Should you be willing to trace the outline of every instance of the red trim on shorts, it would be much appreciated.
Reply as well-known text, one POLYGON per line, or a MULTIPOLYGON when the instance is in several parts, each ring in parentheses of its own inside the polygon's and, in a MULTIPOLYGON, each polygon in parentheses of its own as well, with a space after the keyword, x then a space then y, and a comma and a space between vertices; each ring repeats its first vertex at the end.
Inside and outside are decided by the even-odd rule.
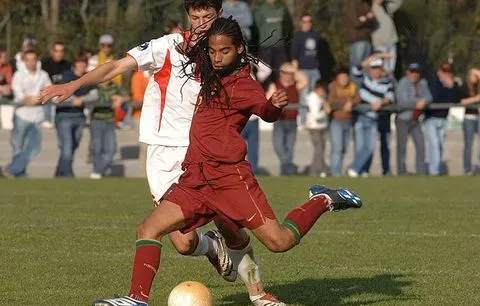
POLYGON ((170 50, 167 50, 165 61, 163 67, 159 71, 154 74, 154 80, 158 85, 161 91, 160 116, 159 122, 158 131, 160 130, 163 113, 165 106, 167 92, 167 88, 170 80, 171 75, 172 65, 170 58, 170 50))

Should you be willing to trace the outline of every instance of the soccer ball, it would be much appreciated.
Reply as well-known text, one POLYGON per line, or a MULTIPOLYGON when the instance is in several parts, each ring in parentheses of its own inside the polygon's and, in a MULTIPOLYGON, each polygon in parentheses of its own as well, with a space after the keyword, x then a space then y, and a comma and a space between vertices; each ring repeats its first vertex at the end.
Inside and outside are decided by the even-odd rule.
POLYGON ((171 292, 168 299, 168 306, 213 306, 213 296, 209 289, 206 286, 199 282, 193 281, 185 281, 176 286, 171 292))

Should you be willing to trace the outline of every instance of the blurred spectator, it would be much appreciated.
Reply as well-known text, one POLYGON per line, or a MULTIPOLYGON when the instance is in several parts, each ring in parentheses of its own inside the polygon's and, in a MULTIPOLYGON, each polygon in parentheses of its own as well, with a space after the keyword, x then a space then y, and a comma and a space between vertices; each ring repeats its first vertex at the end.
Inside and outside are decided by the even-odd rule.
MULTIPOLYGON (((94 55, 89 59, 89 63, 87 71, 90 71, 103 64, 109 62, 115 58, 112 52, 113 42, 114 44, 114 39, 112 35, 108 34, 102 34, 99 39, 99 52, 95 55, 94 55)), ((117 75, 112 81, 118 85, 122 85, 122 75, 117 75)))
POLYGON ((402 4, 403 0, 373 0, 372 5, 372 10, 375 16, 377 22, 377 26, 375 30, 372 34, 372 40, 374 51, 387 52, 392 56, 384 59, 384 67, 389 75, 393 75, 395 69, 397 58, 397 48, 398 36, 393 17, 394 13, 399 9, 402 4))
MULTIPOLYGON (((131 94, 131 99, 133 106, 133 111, 132 116, 135 129, 139 132, 139 126, 141 111, 143 103, 144 96, 148 83, 151 73, 150 71, 143 71, 137 70, 132 75, 130 88, 131 94)), ((146 175, 146 159, 147 145, 143 143, 139 143, 139 167, 141 171, 142 176, 146 175)))
POLYGON ((175 20, 171 20, 173 21, 169 21, 165 27, 165 33, 169 34, 180 33, 182 32, 182 29, 179 22, 175 20))
POLYGON ((251 165, 252 169, 255 174, 259 174, 259 132, 259 119, 257 115, 252 115, 243 130, 242 133, 243 138, 247 141, 247 158, 251 165))
POLYGON ((314 151, 312 163, 309 168, 310 172, 310 175, 315 176, 326 177, 327 175, 328 168, 325 161, 325 154, 327 137, 328 119, 328 113, 330 113, 330 108, 326 102, 327 96, 327 86, 325 82, 321 81, 317 81, 313 91, 307 95, 306 104, 308 108, 306 126, 305 126, 309 133, 314 151))
POLYGON ((345 67, 338 70, 334 81, 330 83, 328 93, 328 102, 332 109, 331 116, 330 127, 329 127, 331 147, 330 170, 331 175, 335 176, 339 176, 342 170, 343 158, 346 152, 350 139, 350 135, 353 123, 352 118, 352 110, 354 105, 360 103, 360 97, 358 88, 355 82, 352 81, 349 76, 349 69, 345 67))
MULTIPOLYGON (((55 123, 60 154, 55 174, 56 177, 74 177, 73 166, 73 160, 74 154, 80 143, 85 123, 84 108, 84 104, 93 102, 99 98, 97 89, 91 86, 87 86, 79 89, 69 98, 57 106, 56 111, 55 123)), ((84 56, 77 56, 73 62, 73 66, 69 71, 65 72, 61 75, 62 82, 69 82, 77 79, 85 74, 88 63, 88 59, 84 56)))
MULTIPOLYGON (((293 162, 293 157, 297 131, 297 121, 298 109, 286 107, 283 112, 279 120, 274 123, 273 132, 273 142, 275 151, 280 161, 280 175, 286 175, 295 174, 298 170, 296 165, 293 162)), ((268 99, 272 96, 274 92, 281 89, 286 91, 288 96, 289 102, 293 107, 300 102, 300 93, 307 84, 308 80, 304 74, 296 69, 290 62, 286 62, 281 65, 279 77, 277 81, 270 84, 266 94, 268 99)))
POLYGON ((417 63, 412 61, 409 65, 405 76, 400 81, 395 92, 395 103, 402 107, 416 108, 413 110, 409 109, 398 112, 396 116, 397 152, 397 175, 403 175, 407 174, 406 161, 408 135, 411 135, 416 149, 416 173, 420 175, 426 174, 425 155, 425 146, 424 137, 419 117, 426 105, 432 102, 432 97, 426 80, 421 77, 421 66, 417 63))
MULTIPOLYGON (((466 108, 463 124, 464 142, 464 173, 467 175, 474 175, 474 170, 472 166, 472 151, 474 135, 479 132, 480 126, 480 120, 478 107, 476 108, 466 108)), ((466 105, 480 102, 480 69, 473 68, 468 71, 467 82, 468 98, 461 99, 461 104, 466 105)))
POLYGON ((367 104, 371 107, 371 110, 363 111, 359 111, 357 119, 354 126, 355 132, 355 153, 354 162, 347 172, 350 177, 356 177, 360 174, 368 176, 375 147, 377 134, 379 114, 376 112, 384 105, 390 103, 394 100, 394 88, 392 82, 384 74, 382 54, 374 54, 363 61, 361 65, 357 67, 353 67, 353 72, 357 78, 362 79, 360 91, 360 95, 362 103, 367 104))
MULTIPOLYGON (((441 168, 445 136, 445 132, 447 125, 447 117, 450 109, 448 109, 436 110, 427 109, 425 113, 425 129, 427 140, 429 156, 429 174, 435 176, 441 174, 441 168)), ((453 74, 453 66, 448 62, 444 62, 438 70, 436 74, 430 79, 429 85, 433 100, 434 103, 458 103, 461 97, 461 89, 459 85, 456 81, 453 74)))
POLYGON ((142 71, 138 70, 133 73, 131 80, 130 86, 131 96, 131 100, 134 105, 132 114, 133 118, 138 119, 140 118, 141 111, 145 92, 148 84, 149 79, 152 73, 148 71, 142 71))
MULTIPOLYGON (((319 62, 318 42, 319 36, 319 32, 312 29, 312 16, 308 13, 303 13, 300 18, 300 30, 295 33, 291 52, 293 60, 293 65, 302 71, 308 78, 308 83, 301 93, 301 101, 302 105, 306 105, 306 98, 309 93, 313 91, 316 83, 320 79, 319 62)), ((303 126, 305 123, 306 111, 300 109, 300 121, 303 126)))
POLYGON ((12 98, 12 84, 13 70, 11 65, 9 59, 6 49, 0 46, 0 104, 8 99, 12 98))
MULTIPOLYGON (((22 44, 20 51, 16 53, 15 57, 14 58, 14 67, 13 65, 14 72, 18 70, 27 70, 26 66, 24 62, 23 54, 28 51, 33 51, 37 52, 37 41, 35 38, 27 36, 23 41, 22 44)), ((37 60, 37 70, 41 70, 41 62, 37 60)))
MULTIPOLYGON (((65 60, 65 46, 63 42, 58 41, 53 43, 50 49, 50 56, 45 58, 41 61, 41 65, 42 69, 48 73, 52 83, 57 84, 62 82, 62 77, 63 73, 71 69, 71 63, 65 60)), ((55 104, 49 103, 44 106, 46 121, 42 124, 44 127, 53 128, 53 124, 55 115, 55 104)))
MULTIPOLYGON (((356 67, 360 65, 364 59, 370 55, 372 51, 371 40, 371 36, 376 24, 374 15, 371 9, 371 0, 344 0, 344 12, 345 26, 347 30, 349 49, 349 63, 350 67, 356 67)), ((359 84, 360 80, 354 80, 359 84)))
POLYGON ((101 84, 99 88, 100 92, 100 97, 97 101, 93 102, 91 113, 90 132, 92 138, 93 158, 93 171, 90 177, 93 179, 99 179, 103 177, 111 166, 116 149, 116 135, 114 117, 115 119, 115 109, 127 101, 128 97, 125 89, 112 81, 101 84))
POLYGON ((14 177, 25 176, 28 164, 40 151, 42 134, 40 124, 44 119, 44 112, 39 97, 40 90, 51 84, 48 74, 44 71, 38 69, 38 57, 35 51, 24 51, 23 58, 26 69, 21 69, 14 73, 12 82, 12 86, 15 96, 14 101, 17 105, 14 117, 14 126, 11 137, 11 142, 13 153, 13 158, 3 171, 5 176, 14 177))
POLYGON ((227 18, 231 16, 237 21, 240 26, 245 39, 248 43, 252 39, 252 35, 250 27, 253 25, 253 17, 248 3, 240 1, 234 0, 225 0, 222 5, 223 11, 223 17, 227 18))
POLYGON ((62 76, 64 72, 71 70, 71 63, 65 60, 65 46, 63 42, 57 41, 52 44, 50 51, 50 56, 43 59, 42 62, 42 69, 48 73, 51 79, 54 84, 62 83, 62 76))
MULTIPOLYGON (((283 63, 287 61, 289 57, 287 52, 286 41, 291 32, 292 28, 291 20, 288 9, 282 1, 272 0, 265 0, 257 5, 254 10, 254 20, 259 32, 259 57, 275 71, 277 71, 283 63)), ((277 78, 277 73, 274 73, 273 78, 277 78)))

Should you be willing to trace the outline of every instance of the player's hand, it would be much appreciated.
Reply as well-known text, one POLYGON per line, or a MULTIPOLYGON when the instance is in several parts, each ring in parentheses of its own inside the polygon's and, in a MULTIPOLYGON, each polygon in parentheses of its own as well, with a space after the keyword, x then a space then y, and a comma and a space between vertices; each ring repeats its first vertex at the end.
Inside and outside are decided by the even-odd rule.
POLYGON ((73 94, 73 92, 77 89, 71 82, 69 83, 58 85, 52 85, 45 88, 41 90, 40 95, 40 100, 42 104, 49 102, 51 99, 53 103, 54 103, 58 104, 62 102, 73 94))
POLYGON ((286 91, 282 90, 279 90, 275 92, 274 93, 270 99, 271 103, 276 107, 278 108, 282 108, 288 105, 288 97, 286 91))

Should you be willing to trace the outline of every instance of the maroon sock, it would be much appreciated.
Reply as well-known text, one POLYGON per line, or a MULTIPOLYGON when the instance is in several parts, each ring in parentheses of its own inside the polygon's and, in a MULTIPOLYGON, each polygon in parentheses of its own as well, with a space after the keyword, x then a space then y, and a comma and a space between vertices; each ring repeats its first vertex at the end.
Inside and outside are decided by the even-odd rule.
POLYGON ((158 241, 145 239, 136 241, 136 250, 132 274, 131 285, 129 296, 135 299, 148 302, 149 295, 152 284, 160 263, 161 251, 161 243, 158 241))
POLYGON ((319 217, 329 209, 329 204, 331 204, 331 199, 327 196, 323 195, 319 195, 309 200, 303 204, 293 209, 289 212, 285 218, 283 225, 286 226, 294 233, 297 243, 299 243, 301 238, 311 229, 319 217))

